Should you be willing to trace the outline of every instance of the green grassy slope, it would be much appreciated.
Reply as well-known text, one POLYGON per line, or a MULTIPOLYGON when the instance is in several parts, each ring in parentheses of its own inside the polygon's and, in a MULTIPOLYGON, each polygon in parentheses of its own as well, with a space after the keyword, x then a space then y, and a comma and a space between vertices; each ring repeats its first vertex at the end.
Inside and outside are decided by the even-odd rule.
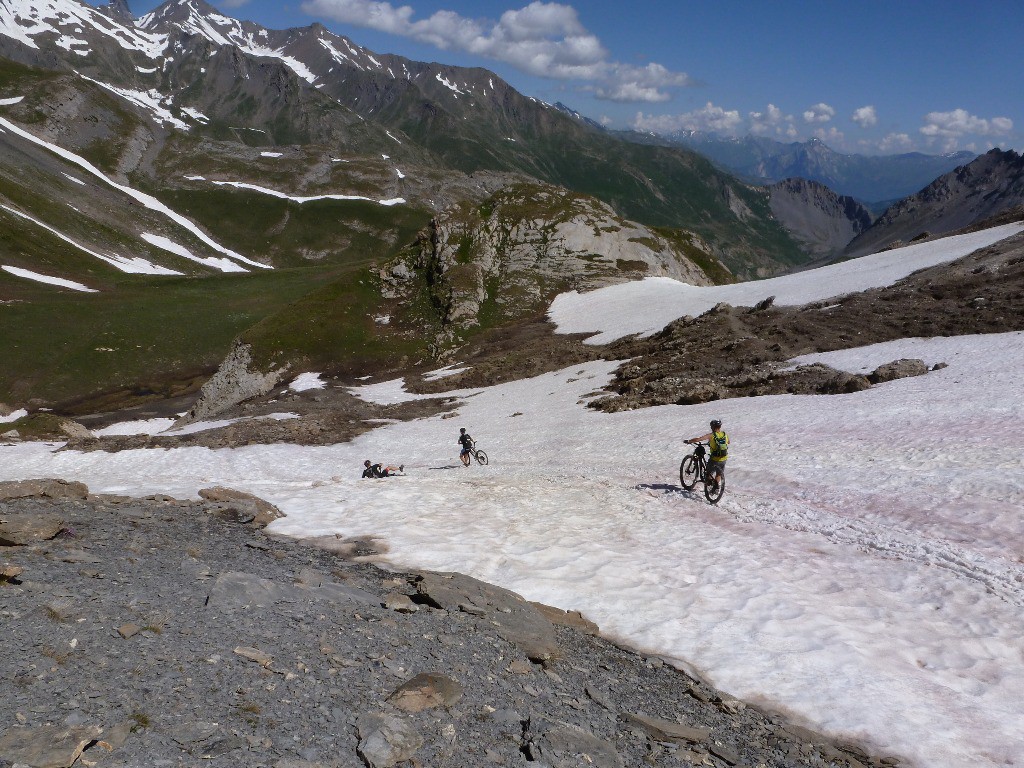
POLYGON ((122 280, 115 291, 87 295, 34 283, 0 272, 0 291, 15 297, 0 304, 0 359, 6 361, 0 369, 0 402, 23 402, 30 396, 54 405, 122 389, 142 395, 149 391, 167 393, 183 379, 212 372, 227 353, 234 338, 245 329, 336 277, 339 270, 307 268, 245 274, 216 275, 204 278, 139 278, 122 280))

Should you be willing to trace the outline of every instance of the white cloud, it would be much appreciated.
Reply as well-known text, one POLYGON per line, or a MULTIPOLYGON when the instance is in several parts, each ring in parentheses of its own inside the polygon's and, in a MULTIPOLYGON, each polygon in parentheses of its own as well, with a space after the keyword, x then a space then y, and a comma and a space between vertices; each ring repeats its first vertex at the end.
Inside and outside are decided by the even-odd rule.
POLYGON ((660 64, 651 63, 644 67, 617 64, 611 65, 609 74, 605 76, 605 84, 594 89, 595 95, 599 98, 614 101, 623 101, 634 102, 638 101, 653 102, 667 101, 670 97, 664 89, 668 87, 676 87, 689 85, 691 81, 685 74, 672 72, 660 64))
POLYGON ((536 0, 521 8, 504 12, 497 22, 467 18, 453 11, 441 10, 427 18, 416 20, 411 5, 398 6, 375 0, 308 0, 300 6, 307 14, 330 18, 340 22, 411 38, 444 50, 459 50, 509 64, 526 73, 547 78, 584 80, 596 83, 591 88, 599 98, 616 101, 660 102, 671 98, 665 88, 692 85, 693 81, 684 73, 672 72, 656 63, 638 67, 611 61, 601 41, 584 27, 572 6, 536 0))
POLYGON ((856 109, 851 116, 851 120, 862 128, 868 128, 877 124, 878 120, 875 107, 871 104, 863 107, 856 109))
POLYGON ((748 116, 750 121, 749 132, 755 135, 765 135, 772 134, 783 137, 792 138, 797 135, 793 116, 785 114, 782 110, 773 104, 769 103, 763 112, 750 112, 748 116))
POLYGON ((841 146, 845 141, 845 137, 844 133, 833 126, 826 128, 822 127, 817 129, 813 132, 813 136, 833 147, 841 146))
POLYGON ((637 130, 666 134, 679 130, 702 131, 711 131, 722 134, 734 135, 743 121, 737 110, 726 110, 709 102, 700 109, 687 113, 676 115, 645 115, 641 112, 637 113, 633 126, 637 130))
POLYGON ((803 118, 806 123, 825 123, 830 121, 835 115, 835 109, 829 105, 824 103, 819 103, 809 108, 803 112, 803 118))
POLYGON ((924 117, 925 123, 919 130, 931 144, 938 144, 945 151, 954 151, 965 135, 985 136, 1006 136, 1013 128, 1013 120, 1003 117, 985 119, 972 115, 963 109, 955 109, 948 112, 931 112, 924 117))
POLYGON ((914 144, 910 136, 906 133, 890 133, 881 140, 878 144, 878 149, 884 152, 900 152, 909 151, 914 148, 914 144))

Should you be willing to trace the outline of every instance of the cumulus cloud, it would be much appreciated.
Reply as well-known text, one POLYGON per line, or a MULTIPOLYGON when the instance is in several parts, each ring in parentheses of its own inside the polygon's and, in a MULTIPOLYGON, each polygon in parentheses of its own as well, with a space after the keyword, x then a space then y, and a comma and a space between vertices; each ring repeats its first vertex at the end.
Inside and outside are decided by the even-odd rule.
POLYGON ((831 146, 841 146, 845 140, 845 134, 832 125, 826 129, 824 127, 815 129, 813 136, 831 146))
POLYGON ((863 107, 856 109, 851 116, 851 120, 862 128, 868 128, 877 124, 878 120, 875 107, 871 104, 863 107))
POLYGON ((910 136, 906 133, 890 133, 883 138, 878 144, 878 149, 884 152, 898 152, 909 151, 914 148, 914 144, 910 136))
POLYGON ((413 7, 379 0, 306 0, 301 7, 308 14, 410 38, 446 50, 458 50, 509 64, 526 73, 547 78, 583 80, 592 83, 591 90, 600 98, 615 101, 661 102, 671 98, 666 88, 692 85, 693 81, 684 73, 672 72, 656 62, 640 68, 612 61, 601 41, 584 27, 572 6, 536 0, 521 8, 505 11, 496 22, 468 18, 452 11, 441 10, 424 19, 415 19, 413 7))
POLYGON ((648 115, 638 112, 633 124, 635 130, 666 134, 681 130, 714 132, 731 136, 744 121, 737 110, 726 110, 709 102, 704 107, 687 113, 676 115, 648 115))
POLYGON ((794 138, 797 134, 793 116, 785 114, 782 110, 773 104, 769 103, 764 111, 753 111, 749 113, 749 132, 755 135, 767 135, 771 134, 782 137, 794 138))
POLYGON ((824 103, 819 103, 809 108, 803 112, 803 118, 805 122, 818 124, 829 122, 835 115, 835 109, 829 105, 824 103))
POLYGON ((953 151, 964 136, 973 135, 986 137, 1007 135, 1013 128, 1012 120, 1005 117, 998 117, 987 119, 975 116, 963 109, 955 109, 948 112, 930 112, 924 118, 924 124, 919 130, 932 144, 938 143, 945 151, 953 151))
POLYGON ((239 8, 247 4, 250 0, 222 0, 222 2, 218 3, 218 7, 225 9, 232 9, 239 8))
POLYGON ((635 101, 656 102, 669 100, 670 96, 664 89, 668 87, 677 87, 690 85, 691 81, 685 74, 672 72, 660 64, 651 63, 644 67, 616 64, 610 65, 604 77, 605 83, 593 89, 598 98, 614 101, 637 102, 635 101))

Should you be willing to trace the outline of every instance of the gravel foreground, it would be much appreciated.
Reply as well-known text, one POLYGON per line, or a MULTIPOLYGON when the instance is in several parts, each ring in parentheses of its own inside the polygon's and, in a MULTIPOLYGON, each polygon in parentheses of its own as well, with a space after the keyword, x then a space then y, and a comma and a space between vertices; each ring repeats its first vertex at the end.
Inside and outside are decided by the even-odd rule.
POLYGON ((0 495, 0 675, 0 768, 209 766, 213 768, 330 768, 402 766, 425 768, 628 766, 888 766, 899 762, 827 739, 729 697, 656 658, 646 657, 603 640, 582 616, 530 604, 515 594, 457 574, 391 573, 359 558, 371 552, 359 542, 335 542, 333 548, 267 536, 260 505, 245 499, 182 501, 160 496, 141 499, 90 495, 80 484, 62 484, 63 497, 0 495))

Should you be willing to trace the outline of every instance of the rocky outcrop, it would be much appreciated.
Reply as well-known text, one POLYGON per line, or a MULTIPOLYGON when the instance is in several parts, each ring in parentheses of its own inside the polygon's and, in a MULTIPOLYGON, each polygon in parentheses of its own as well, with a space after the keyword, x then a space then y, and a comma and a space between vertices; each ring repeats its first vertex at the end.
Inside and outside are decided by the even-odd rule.
POLYGON ((228 488, 218 486, 199 490, 198 495, 202 498, 210 501, 221 502, 223 513, 236 515, 238 520, 262 528, 285 515, 276 506, 254 495, 228 488))
POLYGON ((420 236, 416 247, 384 267, 379 273, 386 298, 403 298, 425 284, 444 325, 455 333, 487 322, 482 316, 508 318, 525 315, 542 307, 557 292, 568 289, 584 290, 649 276, 667 276, 695 285, 710 285, 712 281, 694 259, 716 262, 709 245, 693 234, 676 234, 673 238, 617 216, 609 206, 595 199, 548 186, 519 184, 508 187, 478 207, 458 206, 438 215, 420 236))
POLYGON ((245 401, 268 393, 281 382, 287 367, 266 371, 256 370, 253 364, 251 346, 238 341, 234 346, 217 371, 202 387, 200 397, 186 415, 176 421, 175 426, 183 426, 196 421, 213 417, 245 401))
POLYGON ((83 483, 58 479, 32 479, 20 481, 0 481, 0 501, 20 498, 41 497, 59 499, 85 499, 89 495, 88 487, 83 483))

